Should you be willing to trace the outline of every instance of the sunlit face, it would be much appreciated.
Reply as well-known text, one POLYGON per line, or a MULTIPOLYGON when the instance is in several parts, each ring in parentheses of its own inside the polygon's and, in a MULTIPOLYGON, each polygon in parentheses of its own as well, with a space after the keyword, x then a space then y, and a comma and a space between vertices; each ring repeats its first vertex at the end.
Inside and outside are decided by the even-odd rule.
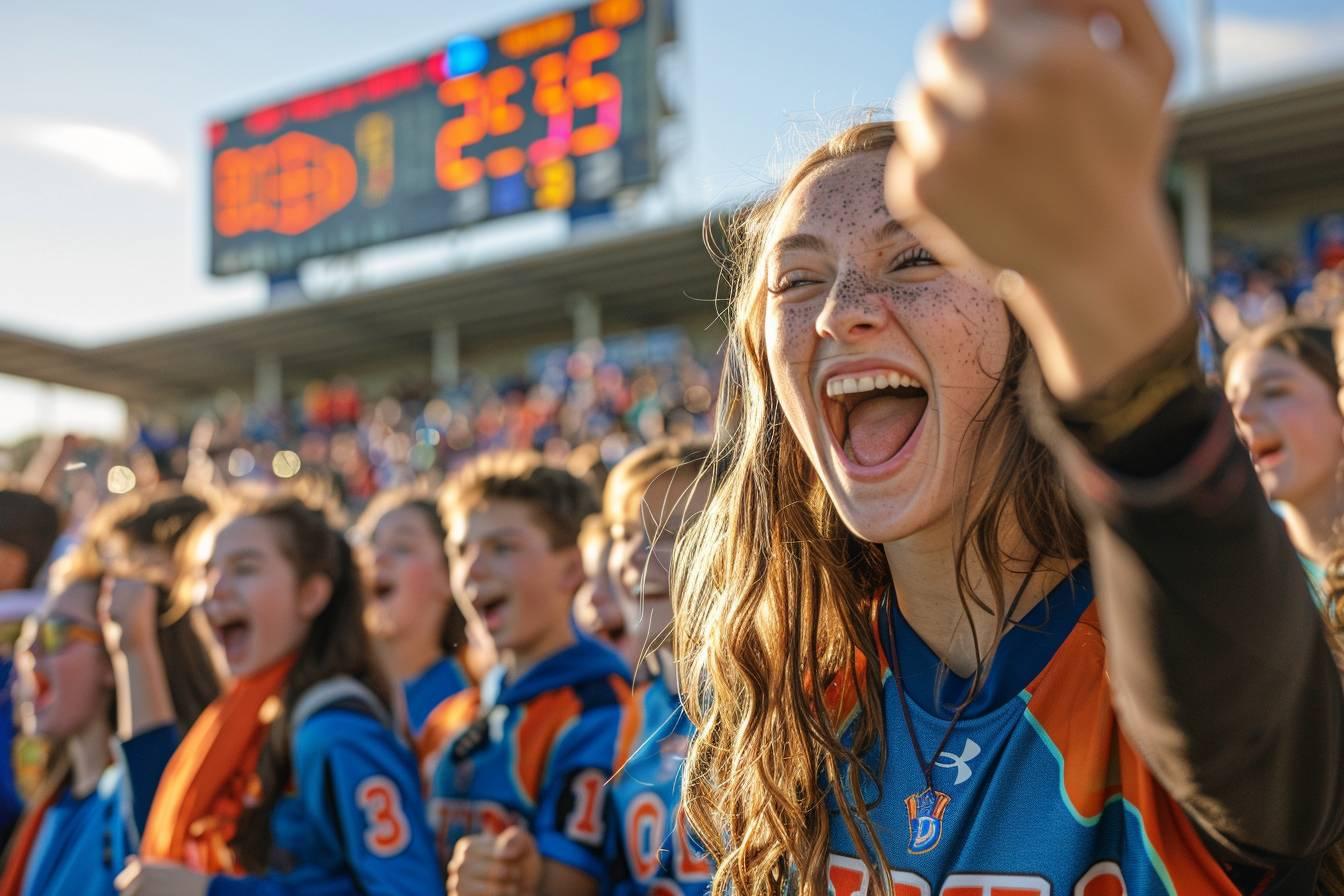
POLYGON ((670 598, 670 566, 677 538, 687 522, 703 511, 708 497, 707 484, 697 482, 694 474, 668 471, 656 477, 644 490, 638 502, 633 502, 628 518, 613 525, 613 559, 621 587, 619 591, 628 629, 639 649, 654 649, 663 643, 671 631, 673 619, 673 604, 670 598))
POLYGON ((888 543, 953 523, 954 502, 969 489, 969 450, 983 430, 977 422, 993 393, 1008 353, 1009 331, 1006 310, 992 293, 990 270, 944 267, 886 211, 883 194, 884 153, 872 152, 823 165, 792 192, 778 213, 765 242, 765 338, 770 375, 786 418, 846 525, 862 540, 888 543))
POLYGON ((107 718, 114 687, 110 662, 101 641, 101 633, 95 615, 98 587, 95 583, 76 583, 46 601, 41 609, 26 623, 16 650, 17 690, 20 715, 28 732, 57 742, 75 735, 97 720, 107 718), (47 628, 48 638, 41 635, 42 626, 47 628))
POLYGON ((452 600, 448 569, 442 541, 424 510, 414 506, 404 506, 385 513, 375 527, 368 550, 361 554, 367 586, 367 604, 364 617, 372 637, 392 643, 418 637, 438 642, 452 600))
POLYGON ((573 597, 582 580, 582 566, 577 546, 552 548, 548 533, 537 523, 528 504, 513 500, 492 500, 479 503, 448 520, 448 547, 454 596, 468 621, 477 621, 488 632, 496 651, 530 656, 561 634, 569 632, 573 597))
POLYGON ((331 582, 318 575, 301 582, 294 566, 280 550, 281 524, 254 517, 242 517, 227 524, 215 537, 206 571, 208 591, 204 607, 211 627, 223 648, 231 676, 239 678, 258 673, 299 649, 315 619, 330 598, 331 582))
POLYGON ((1242 351, 1235 356, 1227 372, 1225 390, 1235 418, 1238 432, 1250 451, 1260 481, 1269 499, 1295 504, 1329 492, 1344 461, 1344 423, 1329 385, 1300 361, 1275 348, 1242 351))

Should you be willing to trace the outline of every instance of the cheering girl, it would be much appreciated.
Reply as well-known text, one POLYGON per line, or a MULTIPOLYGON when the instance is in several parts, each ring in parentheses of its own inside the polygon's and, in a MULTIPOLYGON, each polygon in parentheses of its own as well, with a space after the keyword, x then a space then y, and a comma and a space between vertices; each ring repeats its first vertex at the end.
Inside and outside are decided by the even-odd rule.
MULTIPOLYGON (((414 760, 393 731, 390 687, 378 667, 362 620, 363 598, 349 547, 318 512, 289 497, 248 505, 225 518, 206 544, 208 549, 206 613, 222 645, 234 683, 228 693, 209 707, 186 735, 163 773, 142 839, 140 855, 117 880, 119 890, 139 896, 347 891, 381 895, 442 891, 443 883, 427 826, 414 760)), ((150 692, 133 700, 139 728, 166 717, 150 692)), ((142 610, 130 604, 113 614, 130 620, 142 610)), ((134 642, 123 645, 128 654, 140 649, 134 642)))
POLYGON ((924 50, 904 122, 854 127, 824 144, 744 220, 737 256, 727 383, 738 425, 723 450, 729 469, 675 562, 683 701, 697 729, 686 768, 685 808, 716 861, 715 894, 1001 893, 1232 893, 1309 887, 1320 855, 1344 829, 1344 703, 1321 623, 1293 548, 1262 494, 1220 394, 1208 390, 1195 360, 1195 323, 1182 293, 1158 184, 1172 56, 1142 0, 1081 4, 983 0, 924 50))

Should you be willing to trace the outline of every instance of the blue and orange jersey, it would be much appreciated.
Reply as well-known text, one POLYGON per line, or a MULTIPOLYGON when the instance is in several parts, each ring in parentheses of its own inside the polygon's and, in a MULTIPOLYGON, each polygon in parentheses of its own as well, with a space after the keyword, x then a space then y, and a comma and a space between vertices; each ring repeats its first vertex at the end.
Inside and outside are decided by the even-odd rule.
POLYGON ((259 876, 212 878, 208 896, 278 896, 297 892, 333 896, 390 896, 407 893, 443 893, 443 869, 435 854, 413 756, 386 724, 366 712, 337 705, 314 712, 301 726, 294 738, 294 786, 277 804, 271 818, 273 871, 259 876))
POLYGON ((545 659, 511 683, 497 667, 480 685, 446 701, 431 715, 421 739, 422 767, 429 785, 431 822, 438 839, 441 860, 448 861, 458 838, 475 833, 497 833, 517 824, 533 834, 542 857, 574 868, 600 881, 605 880, 605 788, 619 757, 626 753, 634 731, 621 729, 631 703, 629 671, 617 653, 581 634, 575 644, 545 659))
MULTIPOLYGON (((1052 894, 1233 894, 1239 892, 1177 803, 1161 788, 1117 723, 1106 676, 1105 645, 1092 601, 1091 575, 1084 565, 1004 636, 986 679, 935 758, 955 710, 969 692, 970 682, 948 672, 892 606, 880 626, 887 760, 880 769, 881 801, 870 814, 898 896, 956 893, 971 896, 1052 894), (888 658, 896 655, 919 748, 914 752, 902 713, 900 692, 888 658), (917 754, 932 765, 932 790, 928 790, 917 754)), ((834 896, 853 896, 877 892, 833 803, 829 876, 834 896)), ((878 791, 868 783, 863 796, 875 801, 878 791)), ((854 703, 836 708, 853 719, 854 703)))
POLYGON ((671 692, 662 677, 653 677, 637 690, 635 710, 640 719, 631 756, 618 768, 607 795, 610 891, 615 896, 700 896, 708 890, 713 868, 691 834, 682 809, 682 769, 693 728, 683 709, 679 696, 671 692))
POLYGON ((458 656, 446 656, 428 667, 417 676, 402 682, 410 728, 413 735, 418 737, 430 713, 442 702, 466 689, 470 684, 470 680, 458 656))
POLYGON ((115 764, 103 773, 94 791, 82 797, 76 797, 67 790, 57 797, 44 815, 25 868, 21 892, 25 896, 79 896, 114 893, 113 881, 134 849, 130 823, 122 798, 123 771, 115 764))

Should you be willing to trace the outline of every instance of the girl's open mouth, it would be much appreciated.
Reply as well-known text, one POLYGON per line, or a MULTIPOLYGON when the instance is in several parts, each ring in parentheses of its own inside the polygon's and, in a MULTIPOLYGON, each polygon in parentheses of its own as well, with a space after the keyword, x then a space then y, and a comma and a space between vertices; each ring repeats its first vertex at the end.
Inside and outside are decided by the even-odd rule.
POLYGON ((865 468, 880 467, 895 458, 912 438, 928 406, 928 394, 924 386, 911 376, 898 371, 877 369, 853 375, 843 374, 830 377, 824 384, 826 417, 833 437, 844 455, 853 465, 865 468))
POLYGON ((246 657, 250 645, 251 625, 243 619, 236 619, 214 626, 216 635, 230 664, 236 664, 246 657))

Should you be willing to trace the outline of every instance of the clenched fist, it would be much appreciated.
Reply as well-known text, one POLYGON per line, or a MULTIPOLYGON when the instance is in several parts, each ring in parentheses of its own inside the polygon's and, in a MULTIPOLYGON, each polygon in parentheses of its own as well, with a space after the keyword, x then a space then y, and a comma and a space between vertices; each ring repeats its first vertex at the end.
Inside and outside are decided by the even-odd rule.
POLYGON ((918 85, 906 95, 897 127, 899 142, 888 159, 886 193, 890 210, 946 262, 968 255, 1017 273, 1001 278, 1001 294, 1037 349, 1048 385, 1062 399, 1086 394, 1155 347, 1180 325, 1187 311, 1178 287, 1176 254, 1157 185, 1168 133, 1163 105, 1174 68, 1172 55, 1144 0, 972 0, 958 17, 958 28, 932 36, 917 53, 918 85))

